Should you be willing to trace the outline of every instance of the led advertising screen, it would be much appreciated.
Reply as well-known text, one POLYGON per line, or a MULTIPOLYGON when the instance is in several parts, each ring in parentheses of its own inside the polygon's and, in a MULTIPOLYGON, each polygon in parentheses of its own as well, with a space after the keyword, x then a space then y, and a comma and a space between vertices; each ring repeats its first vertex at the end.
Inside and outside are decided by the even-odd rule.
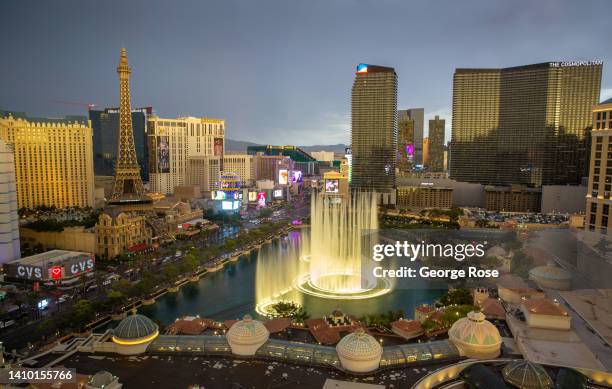
POLYGON ((156 171, 159 173, 170 173, 169 160, 169 136, 158 136, 157 139, 157 144, 156 151, 157 157, 156 159, 157 167, 156 171))
POLYGON ((257 192, 248 192, 248 201, 251 202, 256 202, 257 200, 257 192))
POLYGON ((222 201, 222 209, 225 210, 232 210, 233 208, 233 202, 231 201, 222 201))
POLYGON ((294 170, 292 173, 292 183, 298 183, 302 182, 302 172, 297 170, 294 170))
POLYGON ((278 175, 278 181, 280 185, 287 185, 288 183, 288 170, 286 169, 280 169, 278 175))
POLYGON ((223 154, 223 138, 214 138, 214 155, 217 156, 222 156, 223 154))
POLYGON ((258 206, 263 207, 265 207, 266 203, 266 192, 258 192, 257 194, 257 198, 258 206))
POLYGON ((406 157, 409 161, 413 161, 414 155, 414 145, 412 144, 406 144, 405 147, 406 157))
POLYGON ((348 168, 348 182, 351 183, 352 179, 352 150, 350 147, 346 147, 348 148, 345 148, 345 156, 347 160, 348 168))
POLYGON ((222 191, 218 190, 220 191, 213 191, 213 199, 216 200, 225 200, 227 196, 226 197, 226 192, 222 191))
POLYGON ((325 192, 330 193, 338 193, 339 191, 339 180, 335 179, 329 179, 325 180, 325 192))
POLYGON ((274 197, 275 198, 282 198, 283 194, 283 193, 282 189, 277 189, 276 191, 275 189, 273 193, 274 197))

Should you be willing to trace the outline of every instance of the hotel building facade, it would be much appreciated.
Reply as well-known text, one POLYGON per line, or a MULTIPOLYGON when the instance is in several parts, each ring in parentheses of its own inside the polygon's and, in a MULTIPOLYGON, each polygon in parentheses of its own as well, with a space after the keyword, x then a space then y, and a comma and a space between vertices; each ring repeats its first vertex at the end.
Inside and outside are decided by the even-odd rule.
POLYGON ((394 68, 371 65, 359 64, 352 89, 351 110, 351 139, 352 161, 351 189, 375 191, 381 194, 394 193, 396 177, 396 161, 398 146, 397 104, 397 77, 394 68))
POLYGON ((606 235, 610 233, 610 225, 612 221, 610 217, 610 206, 612 203, 612 99, 609 99, 594 107, 593 112, 593 125, 590 159, 590 163, 586 207, 585 228, 590 231, 596 231, 606 235))
POLYGON ((589 131, 592 125, 592 108, 599 100, 602 69, 602 61, 581 61, 577 62, 553 62, 499 69, 456 69, 453 82, 452 150, 450 165, 450 177, 459 181, 479 183, 487 185, 524 185, 530 187, 538 187, 545 185, 579 184, 587 171, 587 150, 589 131))
POLYGON ((256 173, 256 169, 254 157, 251 155, 240 153, 241 154, 226 153, 223 158, 223 169, 224 173, 235 173, 240 177, 242 186, 247 186, 251 184, 255 181, 256 173))
POLYGON ((427 151, 428 157, 427 166, 429 171, 436 172, 440 172, 444 171, 444 151, 445 133, 445 120, 438 117, 440 116, 435 116, 435 118, 429 121, 428 152, 427 151))
POLYGON ((168 119, 154 116, 149 119, 148 125, 149 137, 149 174, 151 191, 167 194, 173 193, 175 187, 189 184, 189 167, 191 158, 200 158, 214 156, 222 158, 224 151, 225 129, 225 120, 220 119, 187 117, 168 119))
MULTIPOLYGON (((94 173, 97 176, 114 176, 115 172, 115 165, 117 150, 119 127, 119 108, 107 108, 103 110, 89 110, 89 117, 93 131, 94 173)), ((132 109, 132 122, 135 150, 138 163, 140 167, 141 177, 144 182, 148 182, 149 178, 148 163, 149 165, 148 119, 154 113, 151 107, 140 108, 132 109)))
POLYGON ((19 222, 17 200, 15 178, 15 169, 13 151, 8 147, 4 141, 0 140, 0 267, 3 263, 20 258, 19 222))
POLYGON ((58 208, 75 207, 94 207, 94 188, 92 130, 88 120, 50 119, 15 118, 10 115, 0 119, 0 139, 7 143, 14 151, 15 172, 18 208, 33 208, 37 206, 54 206, 58 208))

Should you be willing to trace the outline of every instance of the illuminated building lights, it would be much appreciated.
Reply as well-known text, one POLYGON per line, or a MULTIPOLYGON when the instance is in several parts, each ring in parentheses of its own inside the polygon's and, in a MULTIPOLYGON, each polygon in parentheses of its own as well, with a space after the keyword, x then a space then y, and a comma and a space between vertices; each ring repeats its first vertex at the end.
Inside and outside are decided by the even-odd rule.
POLYGON ((157 329, 155 332, 148 336, 132 340, 126 340, 118 338, 114 336, 112 337, 112 341, 117 344, 126 346, 139 345, 153 340, 159 335, 159 331, 157 329))

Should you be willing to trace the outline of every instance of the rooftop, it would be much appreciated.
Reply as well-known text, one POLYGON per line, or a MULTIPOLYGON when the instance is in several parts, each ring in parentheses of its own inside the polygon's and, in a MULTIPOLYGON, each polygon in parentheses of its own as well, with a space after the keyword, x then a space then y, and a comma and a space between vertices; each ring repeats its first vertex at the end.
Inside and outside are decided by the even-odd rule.
POLYGON ((558 316, 568 316, 568 312, 564 309, 558 304, 546 298, 537 298, 526 300, 522 303, 529 312, 541 315, 558 316))
POLYGON ((65 261, 80 256, 89 258, 93 255, 83 252, 70 251, 64 250, 53 250, 14 260, 7 264, 35 265, 45 265, 51 263, 56 263, 65 261))
POLYGON ((113 331, 113 338, 120 340, 118 341, 140 339, 152 336, 158 332, 158 326, 149 318, 143 315, 138 314, 134 314, 128 316, 121 321, 113 331))
POLYGON ((421 323, 417 320, 408 320, 403 319, 392 322, 391 325, 392 327, 402 331, 408 332, 412 332, 421 330, 423 328, 422 327, 421 323))

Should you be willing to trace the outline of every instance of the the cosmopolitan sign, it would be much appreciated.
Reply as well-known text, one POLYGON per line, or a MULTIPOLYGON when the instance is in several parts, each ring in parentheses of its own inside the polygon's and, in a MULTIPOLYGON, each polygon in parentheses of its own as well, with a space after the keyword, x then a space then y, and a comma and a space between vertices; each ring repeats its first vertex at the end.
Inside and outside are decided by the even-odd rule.
POLYGON ((549 63, 550 67, 566 67, 587 66, 592 66, 603 65, 603 61, 595 60, 592 60, 588 61, 575 61, 557 62, 553 62, 549 63))

